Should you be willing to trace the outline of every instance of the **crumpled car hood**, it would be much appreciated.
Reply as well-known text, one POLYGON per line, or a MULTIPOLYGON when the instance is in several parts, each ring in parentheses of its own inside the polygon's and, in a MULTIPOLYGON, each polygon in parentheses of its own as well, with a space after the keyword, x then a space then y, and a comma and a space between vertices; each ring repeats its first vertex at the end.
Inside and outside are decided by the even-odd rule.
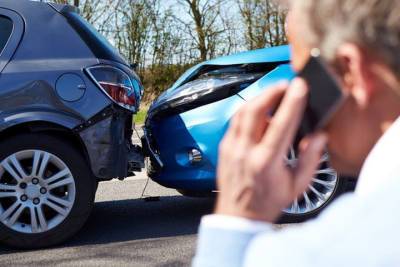
POLYGON ((176 90, 200 73, 211 66, 223 66, 251 64, 266 63, 278 63, 279 67, 259 80, 253 85, 239 93, 242 98, 246 100, 253 98, 257 95, 267 86, 276 80, 285 79, 292 79, 293 73, 289 65, 290 57, 290 46, 283 46, 260 49, 244 52, 228 56, 220 57, 212 60, 206 61, 194 66, 188 70, 176 81, 174 85, 160 95, 152 104, 149 110, 150 114, 152 110, 154 110, 161 104, 174 95, 176 90))
POLYGON ((221 57, 211 60, 203 62, 191 68, 184 73, 175 83, 168 91, 173 90, 183 84, 205 66, 212 65, 229 65, 244 64, 257 63, 290 62, 290 47, 286 45, 287 46, 280 46, 276 47, 259 49, 240 53, 228 56, 221 57))

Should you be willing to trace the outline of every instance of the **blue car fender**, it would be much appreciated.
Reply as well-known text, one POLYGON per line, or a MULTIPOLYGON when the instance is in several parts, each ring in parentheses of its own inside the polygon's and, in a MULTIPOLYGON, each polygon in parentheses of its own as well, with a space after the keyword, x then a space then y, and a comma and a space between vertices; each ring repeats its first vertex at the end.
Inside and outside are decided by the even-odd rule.
POLYGON ((279 66, 274 70, 267 74, 257 81, 239 93, 240 97, 247 101, 249 101, 259 95, 270 87, 277 83, 281 81, 289 81, 295 77, 295 73, 292 68, 290 64, 284 64, 279 66))

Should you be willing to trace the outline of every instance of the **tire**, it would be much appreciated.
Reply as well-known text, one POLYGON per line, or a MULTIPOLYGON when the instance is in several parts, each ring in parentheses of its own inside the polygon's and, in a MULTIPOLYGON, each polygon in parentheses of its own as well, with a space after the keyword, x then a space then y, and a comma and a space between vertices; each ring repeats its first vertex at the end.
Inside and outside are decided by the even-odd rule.
POLYGON ((338 177, 337 183, 335 189, 329 199, 322 205, 317 209, 313 210, 313 211, 302 214, 289 214, 284 212, 280 219, 277 222, 281 224, 298 223, 304 222, 308 220, 316 217, 320 213, 331 203, 337 198, 345 193, 354 191, 355 184, 353 179, 338 177))
POLYGON ((0 143, 0 195, 5 185, 12 186, 11 194, 16 196, 9 198, 0 198, 0 242, 16 248, 27 249, 34 249, 52 246, 65 241, 79 231, 88 218, 93 206, 95 194, 96 182, 85 159, 79 151, 63 140, 53 136, 45 134, 37 133, 33 134, 24 134, 13 137, 0 143), (8 172, 6 167, 12 160, 11 155, 15 155, 27 176, 19 175, 23 180, 18 181, 8 172), (20 205, 7 219, 6 212, 19 198, 20 205), (23 209, 13 225, 7 227, 6 223, 12 224, 12 217, 17 214, 19 209, 23 209), (34 162, 35 158, 39 159, 36 168, 34 162), (42 176, 40 166, 44 166, 42 176), (55 210, 48 205, 57 206, 55 210), (55 174, 59 174, 60 178, 56 178, 55 174), (48 164, 44 163, 47 156, 48 164), (40 203, 35 205, 39 198, 40 203), (27 208, 21 208, 24 204, 27 208), (61 176, 61 172, 66 174, 61 176), (23 185, 21 181, 25 181, 23 185))
POLYGON ((161 170, 157 163, 154 162, 150 157, 146 157, 145 160, 145 164, 147 172, 147 176, 151 178, 153 178, 157 176, 160 172, 161 170))

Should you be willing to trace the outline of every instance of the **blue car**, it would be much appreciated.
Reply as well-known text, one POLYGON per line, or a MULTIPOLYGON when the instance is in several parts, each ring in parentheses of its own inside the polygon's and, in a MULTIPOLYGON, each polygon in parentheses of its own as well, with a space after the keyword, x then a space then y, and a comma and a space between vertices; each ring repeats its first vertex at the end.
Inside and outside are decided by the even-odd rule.
MULTIPOLYGON (((156 182, 164 186, 176 189, 184 195, 191 196, 208 195, 216 190, 216 170, 218 155, 218 147, 229 125, 230 120, 237 110, 246 102, 256 97, 270 86, 281 80, 291 80, 295 75, 290 64, 290 50, 288 46, 276 47, 256 50, 223 57, 201 63, 191 68, 178 79, 174 85, 153 102, 148 113, 144 129, 143 147, 148 160, 147 168, 149 176, 156 182)), ((327 153, 321 159, 321 164, 308 191, 304 193, 302 198, 296 199, 290 207, 283 211, 282 221, 293 222, 302 221, 315 215, 335 197, 348 189, 347 179, 339 178, 336 172, 329 165, 327 153)), ((297 157, 295 149, 291 149, 287 158, 288 164, 295 162, 297 157)))

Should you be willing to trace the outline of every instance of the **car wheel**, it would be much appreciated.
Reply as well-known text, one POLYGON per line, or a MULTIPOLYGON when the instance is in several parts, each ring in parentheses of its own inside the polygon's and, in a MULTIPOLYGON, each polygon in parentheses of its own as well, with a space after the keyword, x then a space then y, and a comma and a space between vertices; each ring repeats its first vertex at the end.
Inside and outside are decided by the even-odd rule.
MULTIPOLYGON (((315 174, 311 184, 309 185, 308 190, 304 192, 302 196, 294 201, 289 207, 283 210, 283 214, 278 223, 296 223, 305 221, 316 216, 337 197, 346 192, 354 190, 355 184, 350 182, 348 179, 339 177, 336 171, 330 166, 328 153, 325 153, 320 160, 320 165, 315 174)), ((297 163, 297 152, 292 148, 288 156, 287 161, 287 165, 293 165, 297 163)))
POLYGON ((147 176, 151 178, 154 178, 160 171, 160 167, 155 163, 153 161, 150 157, 146 157, 145 160, 145 165, 147 172, 147 176))
POLYGON ((4 244, 23 249, 41 248, 54 245, 64 241, 76 233, 83 225, 89 216, 94 202, 95 188, 95 180, 84 157, 68 143, 53 136, 42 134, 25 134, 11 138, 0 143, 0 241, 4 244))

